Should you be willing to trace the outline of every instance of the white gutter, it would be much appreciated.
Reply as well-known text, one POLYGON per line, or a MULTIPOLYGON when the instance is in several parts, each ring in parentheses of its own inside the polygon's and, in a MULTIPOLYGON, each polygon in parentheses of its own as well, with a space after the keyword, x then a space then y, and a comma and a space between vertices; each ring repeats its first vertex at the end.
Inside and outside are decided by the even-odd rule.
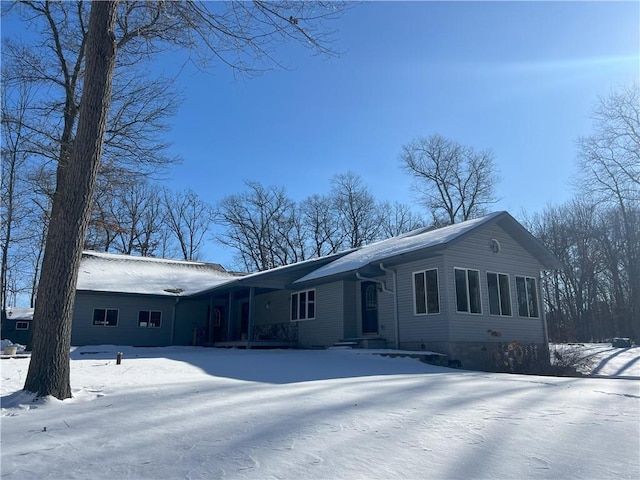
POLYGON ((394 315, 395 339, 395 348, 399 350, 399 323, 398 304, 398 300, 397 275, 396 271, 384 267, 382 261, 378 266, 386 273, 391 273, 393 278, 393 292, 389 293, 393 293, 394 303, 394 315))
MULTIPOLYGON (((396 340, 395 342, 397 350, 399 347, 398 326, 397 303, 397 296, 394 290, 390 290, 388 289, 383 281, 376 279, 366 277, 362 276, 359 272, 356 272, 356 276, 358 280, 364 281, 368 281, 376 283, 380 286, 380 291, 386 293, 393 294, 394 298, 394 323, 396 340)), ((394 280, 394 289, 396 288, 396 275, 394 271, 385 268, 381 262, 380 267, 383 271, 392 273, 394 280)))

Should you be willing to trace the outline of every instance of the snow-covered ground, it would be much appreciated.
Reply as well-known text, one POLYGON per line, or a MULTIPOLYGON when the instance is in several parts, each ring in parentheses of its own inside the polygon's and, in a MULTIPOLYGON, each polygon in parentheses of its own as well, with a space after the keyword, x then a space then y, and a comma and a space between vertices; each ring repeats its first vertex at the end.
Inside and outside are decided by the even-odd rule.
POLYGON ((183 347, 151 348, 96 346, 75 349, 72 354, 71 378, 74 398, 63 402, 49 398, 38 400, 21 391, 28 367, 29 358, 2 359, 1 475, 3 479, 176 479, 180 478, 383 479, 553 478, 598 479, 640 478, 640 348, 614 349, 608 346, 591 346, 594 373, 618 378, 559 378, 472 372, 431 366, 409 358, 390 358, 354 350, 297 351, 293 350, 226 350, 183 347), (116 351, 124 352, 121 366, 115 363, 116 351))

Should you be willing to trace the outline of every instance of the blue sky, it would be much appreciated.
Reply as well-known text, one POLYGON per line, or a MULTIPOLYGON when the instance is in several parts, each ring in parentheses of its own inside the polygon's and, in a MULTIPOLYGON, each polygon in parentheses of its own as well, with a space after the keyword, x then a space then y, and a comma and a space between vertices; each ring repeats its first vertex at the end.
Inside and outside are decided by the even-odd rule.
MULTIPOLYGON (((272 71, 253 79, 235 79, 220 66, 209 73, 184 72, 180 78, 186 96, 171 133, 173 151, 185 160, 171 171, 173 187, 190 187, 210 203, 242 190, 244 179, 284 186, 291 197, 300 201, 310 194, 328 192, 330 176, 350 170, 360 174, 378 200, 400 201, 418 206, 410 190, 411 178, 399 168, 399 154, 403 145, 415 137, 437 133, 478 149, 492 149, 503 180, 496 190, 501 199, 495 208, 518 215, 521 211, 538 212, 551 203, 559 203, 571 196, 570 178, 575 174, 576 139, 591 132, 590 113, 598 97, 640 78, 640 2, 376 2, 357 5, 336 22, 338 58, 325 60, 293 46, 282 47, 278 56, 292 67, 286 71, 272 71)), ((212 249, 209 260, 224 261, 224 253, 212 249)))
MULTIPOLYGON (((337 58, 323 59, 296 45, 284 45, 275 53, 290 69, 269 71, 254 79, 235 78, 225 66, 217 65, 205 73, 187 65, 177 80, 185 98, 167 138, 183 161, 167 172, 167 183, 174 189, 190 188, 212 204, 227 195, 243 191, 245 179, 284 187, 291 198, 301 200, 311 194, 328 192, 331 176, 350 170, 360 175, 378 200, 400 201, 420 208, 410 189, 411 178, 400 169, 399 156, 402 146, 417 136, 439 134, 474 148, 492 150, 501 173, 496 210, 508 210, 517 217, 521 211, 540 212, 547 204, 563 202, 572 194, 569 182, 576 171, 576 139, 591 132, 590 112, 598 97, 640 78, 640 2, 370 2, 356 5, 331 26, 337 30, 334 47, 342 53, 337 58)), ((231 255, 211 242, 203 258, 228 265, 231 255)), ((175 74, 171 60, 162 67, 175 74)))

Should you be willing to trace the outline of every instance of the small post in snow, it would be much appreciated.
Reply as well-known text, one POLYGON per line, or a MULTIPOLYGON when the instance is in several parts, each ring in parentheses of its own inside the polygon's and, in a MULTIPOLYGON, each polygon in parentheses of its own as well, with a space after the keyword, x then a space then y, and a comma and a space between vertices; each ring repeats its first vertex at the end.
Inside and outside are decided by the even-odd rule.
POLYGON ((117 352, 116 359, 116 365, 120 365, 121 364, 122 356, 123 355, 122 352, 117 352))

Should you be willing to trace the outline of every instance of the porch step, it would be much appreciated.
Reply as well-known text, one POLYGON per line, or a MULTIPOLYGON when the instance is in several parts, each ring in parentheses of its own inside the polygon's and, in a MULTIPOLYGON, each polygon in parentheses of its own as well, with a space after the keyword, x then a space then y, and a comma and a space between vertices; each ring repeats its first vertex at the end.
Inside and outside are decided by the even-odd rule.
POLYGON ((386 348, 387 341, 383 338, 379 337, 362 337, 358 338, 353 338, 343 339, 338 342, 334 342, 334 346, 339 347, 364 348, 365 349, 379 349, 386 348))

